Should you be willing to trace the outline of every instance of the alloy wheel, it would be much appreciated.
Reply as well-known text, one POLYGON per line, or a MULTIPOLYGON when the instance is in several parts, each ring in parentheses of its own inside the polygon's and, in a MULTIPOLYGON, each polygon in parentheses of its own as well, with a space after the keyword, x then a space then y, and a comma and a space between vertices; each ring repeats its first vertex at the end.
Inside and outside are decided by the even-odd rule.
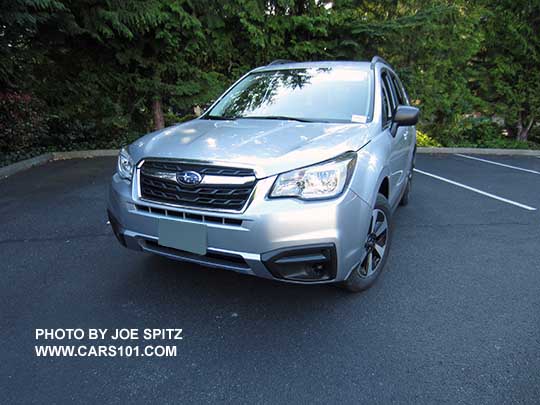
POLYGON ((363 277, 368 277, 376 272, 385 255, 388 238, 388 220, 386 214, 381 209, 375 208, 372 213, 370 229, 365 245, 366 251, 366 255, 359 268, 359 274, 363 277))

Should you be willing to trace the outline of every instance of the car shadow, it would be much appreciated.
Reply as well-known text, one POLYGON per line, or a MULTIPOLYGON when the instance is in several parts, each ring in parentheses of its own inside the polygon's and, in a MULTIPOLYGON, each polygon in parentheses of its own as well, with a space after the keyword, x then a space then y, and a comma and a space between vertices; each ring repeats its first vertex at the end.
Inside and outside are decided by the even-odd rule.
POLYGON ((332 285, 294 285, 236 273, 232 271, 222 270, 189 264, 149 254, 142 254, 135 264, 125 275, 132 280, 124 280, 124 285, 128 284, 130 290, 127 294, 141 306, 162 306, 161 315, 165 311, 172 316, 181 308, 189 305, 190 317, 199 312, 205 319, 208 315, 207 310, 212 309, 219 317, 242 313, 246 314, 263 313, 266 319, 301 318, 316 316, 322 311, 326 312, 336 310, 339 306, 361 301, 366 294, 353 294, 332 285))

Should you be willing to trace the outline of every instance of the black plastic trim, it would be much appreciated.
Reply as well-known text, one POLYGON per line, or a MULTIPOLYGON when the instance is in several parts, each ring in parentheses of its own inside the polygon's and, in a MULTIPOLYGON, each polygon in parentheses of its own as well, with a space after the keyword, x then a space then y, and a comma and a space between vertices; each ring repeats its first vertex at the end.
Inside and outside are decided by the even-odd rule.
POLYGON ((336 248, 333 243, 326 243, 322 244, 305 245, 283 248, 261 254, 261 260, 268 270, 275 278, 294 281, 307 282, 328 281, 336 278, 337 272, 337 259, 336 248), (287 265, 301 264, 304 263, 323 263, 328 265, 327 271, 320 278, 301 278, 287 277, 282 274, 282 266, 287 265))
POLYGON ((107 209, 108 218, 114 234, 117 239, 122 246, 127 247, 127 245, 124 236, 121 231, 121 227, 118 221, 111 212, 111 211, 107 209))
POLYGON ((377 55, 376 55, 372 58, 371 63, 372 68, 376 63, 380 63, 384 64, 392 69, 392 65, 387 61, 383 58, 377 55))
POLYGON ((267 66, 278 65, 284 64, 295 63, 295 61, 283 59, 276 59, 269 63, 267 66))
POLYGON ((242 256, 223 252, 209 251, 204 255, 200 255, 188 252, 159 245, 156 241, 150 240, 141 240, 141 247, 145 250, 150 252, 167 256, 174 259, 198 264, 204 266, 239 271, 246 271, 250 269, 249 266, 242 256))

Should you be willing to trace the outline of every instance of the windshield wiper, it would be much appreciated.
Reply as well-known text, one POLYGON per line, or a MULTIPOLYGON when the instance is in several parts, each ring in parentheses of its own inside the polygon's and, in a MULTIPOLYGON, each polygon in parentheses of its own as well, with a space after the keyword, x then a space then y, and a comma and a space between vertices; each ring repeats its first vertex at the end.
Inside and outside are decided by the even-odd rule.
POLYGON ((233 117, 221 116, 208 115, 201 117, 202 119, 215 120, 235 120, 240 117, 233 117))
POLYGON ((238 119, 259 119, 280 120, 289 120, 301 122, 326 122, 328 121, 310 119, 285 116, 239 116, 238 119))

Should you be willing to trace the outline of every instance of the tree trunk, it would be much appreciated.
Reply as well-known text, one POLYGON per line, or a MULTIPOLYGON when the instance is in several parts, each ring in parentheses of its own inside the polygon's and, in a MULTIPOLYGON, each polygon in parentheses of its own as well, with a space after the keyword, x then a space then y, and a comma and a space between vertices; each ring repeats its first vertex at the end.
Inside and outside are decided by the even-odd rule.
POLYGON ((154 98, 152 105, 152 109, 154 121, 154 129, 157 130, 164 128, 165 124, 164 121, 164 117, 161 99, 160 98, 156 98, 155 100, 154 98))
POLYGON ((531 118, 529 122, 526 126, 523 125, 521 117, 520 118, 518 122, 518 128, 516 139, 522 141, 527 141, 529 132, 533 125, 534 121, 534 117, 531 118))
POLYGON ((518 116, 517 128, 516 135, 516 139, 519 141, 523 130, 523 124, 521 112, 520 112, 518 116))

